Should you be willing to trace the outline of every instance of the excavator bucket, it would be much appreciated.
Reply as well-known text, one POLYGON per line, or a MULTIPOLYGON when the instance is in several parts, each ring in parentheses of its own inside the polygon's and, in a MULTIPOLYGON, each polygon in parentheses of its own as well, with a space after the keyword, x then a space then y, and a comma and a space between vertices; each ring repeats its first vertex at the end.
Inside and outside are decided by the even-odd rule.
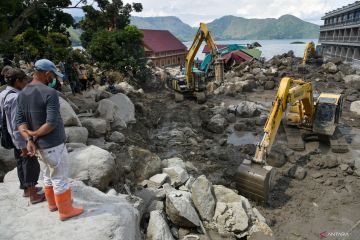
POLYGON ((273 178, 275 171, 271 166, 263 166, 257 163, 253 163, 249 160, 245 160, 238 168, 236 174, 236 184, 240 194, 257 202, 265 204, 268 200, 270 190, 271 190, 273 178))

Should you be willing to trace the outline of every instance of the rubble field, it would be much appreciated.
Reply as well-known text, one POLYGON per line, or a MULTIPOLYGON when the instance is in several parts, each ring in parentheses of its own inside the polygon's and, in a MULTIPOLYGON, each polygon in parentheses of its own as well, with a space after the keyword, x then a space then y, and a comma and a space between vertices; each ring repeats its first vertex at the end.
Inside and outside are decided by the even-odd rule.
MULTIPOLYGON (((265 239, 306 240, 319 239, 322 232, 343 234, 349 240, 356 239, 360 234, 360 121, 360 71, 336 59, 331 59, 321 65, 308 65, 305 73, 299 73, 298 68, 301 60, 289 52, 263 63, 249 62, 236 66, 226 73, 224 83, 208 82, 207 102, 199 105, 192 98, 176 104, 172 92, 164 87, 165 80, 179 72, 176 68, 163 69, 147 66, 151 72, 145 84, 134 87, 124 82, 118 85, 120 94, 111 94, 100 88, 90 90, 82 95, 73 96, 65 92, 70 104, 62 104, 63 108, 68 107, 66 116, 62 113, 66 128, 71 161, 71 177, 112 196, 124 196, 138 210, 139 234, 141 239, 159 240, 184 239, 188 240, 205 239, 265 239), (279 130, 272 150, 273 154, 268 163, 276 168, 275 183, 267 203, 262 205, 239 195, 236 179, 236 168, 246 159, 254 157, 256 143, 261 139, 265 122, 281 78, 286 76, 311 81, 316 92, 343 93, 345 100, 342 117, 338 128, 347 141, 349 151, 345 153, 333 153, 327 143, 315 141, 306 142, 304 151, 296 151, 289 148, 283 125, 279 130)), ((327 239, 340 239, 329 235, 327 239)))

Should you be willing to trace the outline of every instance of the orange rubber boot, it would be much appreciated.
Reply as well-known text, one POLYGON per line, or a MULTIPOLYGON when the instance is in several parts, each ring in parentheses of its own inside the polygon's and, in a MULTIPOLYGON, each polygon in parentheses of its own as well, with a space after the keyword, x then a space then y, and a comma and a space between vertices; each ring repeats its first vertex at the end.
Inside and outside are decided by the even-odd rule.
POLYGON ((54 193, 53 188, 53 186, 45 186, 44 190, 46 199, 47 199, 48 205, 49 210, 52 212, 58 210, 57 206, 56 205, 54 193))
POLYGON ((84 209, 80 207, 78 208, 74 208, 72 205, 71 189, 69 189, 63 193, 59 194, 55 194, 56 205, 57 205, 59 212, 61 222, 62 221, 66 220, 72 217, 77 216, 83 213, 84 209))

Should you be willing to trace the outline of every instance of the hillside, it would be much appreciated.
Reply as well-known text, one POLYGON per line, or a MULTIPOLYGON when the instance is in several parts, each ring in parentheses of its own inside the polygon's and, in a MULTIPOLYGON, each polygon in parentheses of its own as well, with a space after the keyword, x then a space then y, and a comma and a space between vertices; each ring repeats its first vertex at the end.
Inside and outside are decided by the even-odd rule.
POLYGON ((131 23, 141 29, 147 29, 164 30, 168 30, 173 33, 176 37, 183 41, 187 41, 190 39, 192 39, 194 35, 196 31, 197 30, 182 22, 179 18, 170 16, 168 17, 148 17, 144 18, 140 17, 133 17, 135 16, 131 17, 131 23))
POLYGON ((319 26, 302 20, 291 15, 285 15, 277 19, 273 18, 261 19, 248 19, 240 17, 230 16, 225 16, 208 24, 209 29, 212 31, 216 39, 226 40, 233 39, 292 39, 313 38, 317 38, 319 33, 319 26))
MULTIPOLYGON (((319 26, 302 20, 292 15, 284 15, 279 18, 253 19, 249 19, 233 16, 225 16, 208 23, 209 29, 217 40, 244 40, 249 39, 253 40, 270 39, 305 39, 318 38, 319 32, 319 26)), ((192 41, 197 29, 198 28, 193 28, 176 17, 171 16, 165 17, 133 17, 131 19, 131 23, 141 29, 147 29, 168 30, 178 38, 183 41, 192 41)), ((75 31, 70 31, 72 39, 78 39, 81 32, 77 30, 75 31)), ((79 22, 80 17, 73 17, 79 22)))

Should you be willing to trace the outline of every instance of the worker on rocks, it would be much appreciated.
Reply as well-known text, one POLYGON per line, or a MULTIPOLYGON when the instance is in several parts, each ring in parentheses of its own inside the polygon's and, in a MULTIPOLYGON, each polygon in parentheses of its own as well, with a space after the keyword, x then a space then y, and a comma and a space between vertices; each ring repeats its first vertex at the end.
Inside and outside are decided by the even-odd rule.
POLYGON ((58 72, 54 63, 46 59, 40 59, 35 64, 35 70, 32 82, 19 94, 18 101, 18 109, 16 119, 19 130, 24 138, 26 139, 28 152, 32 155, 37 155, 44 164, 43 172, 46 198, 48 202, 48 207, 50 211, 54 211, 59 210, 60 220, 65 220, 83 213, 83 208, 75 208, 72 204, 72 195, 68 179, 68 153, 65 144, 65 134, 64 125, 60 113, 59 97, 57 91, 47 86, 56 76, 63 78, 62 74, 58 72))
POLYGON ((17 173, 20 183, 20 189, 24 190, 23 197, 30 197, 31 204, 35 204, 45 200, 44 194, 38 194, 37 192, 43 190, 36 187, 40 171, 40 166, 36 156, 29 156, 26 146, 26 143, 19 132, 16 124, 17 102, 18 95, 23 88, 28 84, 28 78, 22 70, 10 67, 4 75, 7 86, 5 90, 0 93, 1 113, 0 111, 2 130, 2 146, 8 149, 14 149, 14 154, 17 165, 17 173))

